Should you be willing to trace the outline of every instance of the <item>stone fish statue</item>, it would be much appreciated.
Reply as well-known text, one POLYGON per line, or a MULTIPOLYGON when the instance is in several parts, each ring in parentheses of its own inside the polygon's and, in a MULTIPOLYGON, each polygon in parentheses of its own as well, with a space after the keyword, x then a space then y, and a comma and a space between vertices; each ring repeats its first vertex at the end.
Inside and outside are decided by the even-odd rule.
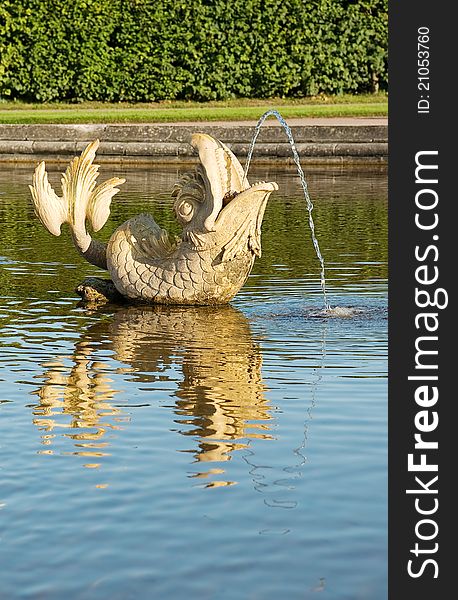
MULTIPOLYGON (((48 231, 58 237, 63 222, 70 225, 73 241, 80 254, 93 265, 108 270, 116 291, 124 298, 152 303, 190 305, 206 305, 228 303, 245 283, 256 257, 261 255, 261 226, 266 205, 271 192, 279 188, 275 182, 260 182, 250 187, 240 163, 231 151, 221 142, 207 134, 198 133, 192 136, 191 145, 198 150, 200 163, 194 171, 183 176, 172 189, 173 207, 176 217, 183 229, 180 239, 174 240, 147 214, 140 214, 122 224, 112 235, 107 244, 94 240, 86 229, 86 220, 90 223, 94 232, 100 231, 108 218, 112 197, 119 192, 118 186, 126 181, 115 177, 95 187, 99 167, 93 164, 99 140, 90 143, 79 157, 73 159, 62 178, 62 197, 57 196, 49 182, 43 161, 36 168, 30 188, 37 216, 48 231)), ((98 295, 94 286, 82 284, 77 290, 86 300, 98 295)), ((102 284, 102 296, 106 294, 106 280, 91 279, 102 284)))

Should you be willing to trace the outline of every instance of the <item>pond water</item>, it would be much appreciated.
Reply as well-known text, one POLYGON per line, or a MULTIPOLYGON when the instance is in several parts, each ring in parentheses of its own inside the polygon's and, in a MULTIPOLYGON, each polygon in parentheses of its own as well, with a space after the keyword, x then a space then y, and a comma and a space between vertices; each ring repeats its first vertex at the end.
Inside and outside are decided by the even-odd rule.
MULTIPOLYGON (((329 303, 359 308, 353 318, 314 318, 323 307, 318 262, 312 246, 302 191, 294 169, 253 165, 249 178, 277 181, 280 188, 269 200, 263 227, 263 252, 245 286, 228 307, 212 308, 114 307, 91 308, 80 305, 73 288, 87 276, 102 274, 77 255, 66 229, 59 239, 48 234, 34 216, 27 187, 33 167, 0 165, 0 309, 1 317, 0 352, 0 598, 79 599, 298 599, 379 600, 387 596, 387 185, 385 168, 306 168, 317 234, 326 265, 329 303)), ((178 233, 171 211, 170 191, 177 177, 190 167, 112 167, 101 167, 101 179, 121 174, 128 180, 114 200, 110 220, 97 237, 105 240, 117 225, 136 213, 150 211, 162 226, 178 233)), ((50 178, 58 191, 61 166, 49 165, 50 178)))

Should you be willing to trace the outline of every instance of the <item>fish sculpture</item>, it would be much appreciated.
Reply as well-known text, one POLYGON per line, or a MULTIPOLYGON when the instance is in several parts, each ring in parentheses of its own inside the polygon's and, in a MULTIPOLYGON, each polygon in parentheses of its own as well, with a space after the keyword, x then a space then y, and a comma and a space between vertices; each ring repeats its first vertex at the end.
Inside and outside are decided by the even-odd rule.
POLYGON ((203 305, 228 303, 244 284, 252 268, 255 258, 261 254, 261 226, 267 201, 271 193, 279 188, 275 182, 260 182, 250 186, 240 163, 228 147, 210 135, 199 133, 192 136, 191 144, 198 152, 200 163, 193 172, 183 175, 172 190, 173 206, 176 217, 182 228, 181 238, 174 239, 156 223, 151 215, 141 214, 130 219, 116 229, 106 244, 92 238, 86 227, 87 221, 95 232, 99 231, 108 219, 111 201, 125 179, 114 177, 97 186, 98 166, 94 162, 99 140, 90 143, 79 157, 73 159, 62 178, 62 197, 57 196, 49 182, 43 161, 35 170, 30 188, 36 215, 51 234, 58 236, 64 223, 69 223, 74 244, 82 256, 93 265, 107 270, 118 293, 126 299, 162 304, 203 305))

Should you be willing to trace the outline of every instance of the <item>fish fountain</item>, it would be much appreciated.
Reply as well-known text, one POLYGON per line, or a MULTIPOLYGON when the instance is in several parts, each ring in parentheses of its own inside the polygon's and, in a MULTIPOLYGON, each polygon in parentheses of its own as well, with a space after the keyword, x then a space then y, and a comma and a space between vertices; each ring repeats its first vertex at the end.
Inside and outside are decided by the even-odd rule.
POLYGON ((277 183, 260 181, 250 186, 247 176, 255 144, 263 122, 270 116, 276 117, 288 137, 306 202, 313 245, 321 267, 320 276, 324 307, 319 316, 352 317, 352 309, 339 307, 331 308, 326 295, 325 266, 316 236, 312 213, 313 207, 291 130, 278 111, 270 110, 263 114, 257 123, 244 169, 229 147, 206 133, 193 134, 190 144, 198 151, 199 163, 193 171, 182 176, 172 189, 173 211, 182 228, 181 238, 174 239, 148 214, 137 215, 118 227, 105 244, 94 239, 87 230, 87 221, 95 233, 103 227, 109 217, 111 200, 125 180, 115 177, 97 186, 98 166, 94 162, 99 141, 91 142, 79 157, 73 158, 62 178, 62 195, 58 196, 49 183, 44 161, 35 170, 30 188, 36 215, 51 234, 58 236, 64 223, 69 224, 74 245, 81 255, 92 264, 109 272, 110 280, 92 277, 86 279, 75 289, 83 299, 89 301, 123 300, 170 305, 214 305, 228 303, 242 287, 251 272, 255 258, 261 255, 261 227, 267 202, 272 192, 279 190, 277 183))

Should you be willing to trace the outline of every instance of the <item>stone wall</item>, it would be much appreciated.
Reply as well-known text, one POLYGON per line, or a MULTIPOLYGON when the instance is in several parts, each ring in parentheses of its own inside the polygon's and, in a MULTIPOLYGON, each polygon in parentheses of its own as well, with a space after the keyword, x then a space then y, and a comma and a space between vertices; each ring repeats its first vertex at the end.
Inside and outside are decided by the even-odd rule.
MULTIPOLYGON (((207 123, 197 124, 144 124, 36 125, 0 125, 0 161, 35 161, 44 158, 57 161, 68 161, 69 157, 79 153, 88 142, 98 138, 101 142, 98 154, 98 162, 178 162, 195 160, 195 153, 189 143, 192 134, 196 132, 206 132, 226 143, 239 158, 246 157, 254 129, 253 124, 227 123, 207 123)), ((387 123, 367 124, 363 121, 357 124, 324 124, 290 125, 301 160, 311 162, 368 161, 386 161, 388 152, 387 123)), ((278 125, 264 124, 260 132, 253 157, 255 161, 292 160, 290 145, 283 130, 278 125)))

